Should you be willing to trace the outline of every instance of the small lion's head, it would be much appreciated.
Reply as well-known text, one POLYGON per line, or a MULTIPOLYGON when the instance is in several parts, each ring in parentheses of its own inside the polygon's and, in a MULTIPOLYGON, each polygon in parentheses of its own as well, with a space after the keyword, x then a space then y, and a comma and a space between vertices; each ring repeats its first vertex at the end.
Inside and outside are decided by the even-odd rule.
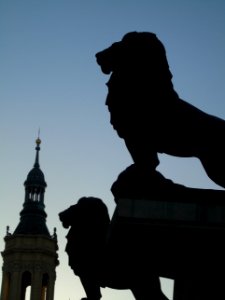
POLYGON ((147 70, 153 70, 155 74, 155 72, 165 72, 169 75, 170 79, 172 78, 166 56, 166 52, 164 46, 154 33, 148 32, 130 32, 124 35, 121 41, 113 43, 110 47, 105 49, 101 51, 96 54, 97 63, 99 64, 101 68, 103 73, 108 74, 115 71, 122 70, 127 70, 128 72, 137 70, 141 71, 142 69, 147 70))
POLYGON ((83 197, 78 200, 76 204, 70 206, 70 207, 63 211, 58 214, 61 222, 64 228, 68 228, 74 224, 74 223, 78 223, 81 219, 82 220, 88 223, 89 222, 91 223, 96 221, 97 220, 109 222, 109 216, 107 207, 103 201, 99 198, 93 197, 83 197))

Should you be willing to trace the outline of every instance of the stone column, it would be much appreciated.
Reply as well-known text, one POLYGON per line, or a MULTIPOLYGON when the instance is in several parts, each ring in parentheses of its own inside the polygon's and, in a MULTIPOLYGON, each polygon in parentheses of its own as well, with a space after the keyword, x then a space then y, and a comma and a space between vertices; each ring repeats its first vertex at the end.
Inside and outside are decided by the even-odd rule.
POLYGON ((54 300, 54 292, 55 280, 55 275, 53 279, 53 276, 50 276, 48 285, 47 290, 47 295, 46 300, 54 300))
POLYGON ((20 300, 21 294, 21 272, 19 271, 15 271, 11 273, 10 284, 9 298, 6 300, 20 300))
POLYGON ((9 272, 7 272, 3 271, 2 278, 1 296, 0 300, 8 300, 9 296, 10 280, 10 276, 9 272))
POLYGON ((31 300, 41 300, 42 294, 42 278, 43 276, 41 271, 39 270, 35 270, 34 274, 32 274, 31 291, 31 300))

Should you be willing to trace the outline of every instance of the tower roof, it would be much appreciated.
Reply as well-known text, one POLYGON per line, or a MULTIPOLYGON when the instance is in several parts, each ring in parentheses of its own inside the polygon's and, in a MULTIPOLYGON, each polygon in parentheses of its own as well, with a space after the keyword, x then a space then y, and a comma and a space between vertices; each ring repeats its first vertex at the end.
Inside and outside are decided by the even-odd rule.
POLYGON ((46 225, 46 219, 47 215, 44 209, 45 208, 44 201, 44 197, 45 189, 47 186, 45 179, 44 174, 40 168, 39 159, 39 154, 41 141, 39 137, 36 140, 36 149, 35 147, 36 152, 35 161, 33 167, 28 174, 26 179, 24 183, 25 189, 25 199, 22 210, 20 213, 20 221, 17 227, 14 232, 14 234, 38 234, 50 236, 48 229, 46 225))
POLYGON ((38 137, 36 140, 36 154, 35 161, 33 167, 28 174, 27 177, 26 181, 24 183, 25 187, 28 186, 39 186, 46 187, 47 185, 45 181, 44 174, 40 168, 39 161, 39 154, 41 141, 38 137))

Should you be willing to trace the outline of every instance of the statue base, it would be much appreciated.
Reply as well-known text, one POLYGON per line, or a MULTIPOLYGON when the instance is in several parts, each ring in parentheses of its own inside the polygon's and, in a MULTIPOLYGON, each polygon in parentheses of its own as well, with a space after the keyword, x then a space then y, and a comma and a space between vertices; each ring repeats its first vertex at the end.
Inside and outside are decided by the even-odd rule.
POLYGON ((117 199, 117 205, 111 222, 109 236, 109 243, 113 249, 113 244, 117 245, 115 251, 120 257, 126 257, 127 260, 133 261, 137 259, 143 266, 148 265, 155 270, 161 277, 174 278, 195 272, 201 273, 209 270, 218 272, 219 268, 223 272, 225 265, 225 246, 224 242, 225 234, 225 191, 193 189, 193 196, 189 200, 181 197, 180 201, 171 199, 117 199))
POLYGON ((137 274, 150 273, 160 277, 175 279, 174 292, 174 300, 188 300, 225 299, 225 292, 223 288, 225 277, 224 273, 225 265, 225 190, 220 190, 192 188, 172 182, 156 171, 144 173, 133 164, 119 175, 117 180, 113 184, 111 190, 117 204, 111 223, 107 243, 110 254, 112 258, 110 267, 114 269, 114 265, 119 265, 122 273, 124 269, 129 274, 135 273, 137 274))

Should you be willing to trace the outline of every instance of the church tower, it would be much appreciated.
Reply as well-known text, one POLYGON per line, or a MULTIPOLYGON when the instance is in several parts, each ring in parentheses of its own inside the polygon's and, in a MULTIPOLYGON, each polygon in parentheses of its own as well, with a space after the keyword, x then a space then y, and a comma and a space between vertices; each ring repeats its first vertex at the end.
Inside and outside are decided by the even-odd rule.
POLYGON ((44 175, 40 168, 39 161, 40 141, 39 137, 36 141, 36 155, 34 165, 30 172, 28 173, 26 181, 24 182, 25 190, 25 198, 22 211, 20 213, 20 221, 14 232, 10 234, 8 226, 5 238, 5 248, 2 254, 3 259, 1 296, 0 300, 23 300, 27 299, 27 293, 30 293, 29 300, 54 300, 54 288, 56 276, 56 266, 59 264, 57 251, 58 249, 57 243, 56 228, 51 236, 46 225, 46 219, 47 215, 45 211, 44 198, 45 189, 47 185, 45 181, 44 175))

